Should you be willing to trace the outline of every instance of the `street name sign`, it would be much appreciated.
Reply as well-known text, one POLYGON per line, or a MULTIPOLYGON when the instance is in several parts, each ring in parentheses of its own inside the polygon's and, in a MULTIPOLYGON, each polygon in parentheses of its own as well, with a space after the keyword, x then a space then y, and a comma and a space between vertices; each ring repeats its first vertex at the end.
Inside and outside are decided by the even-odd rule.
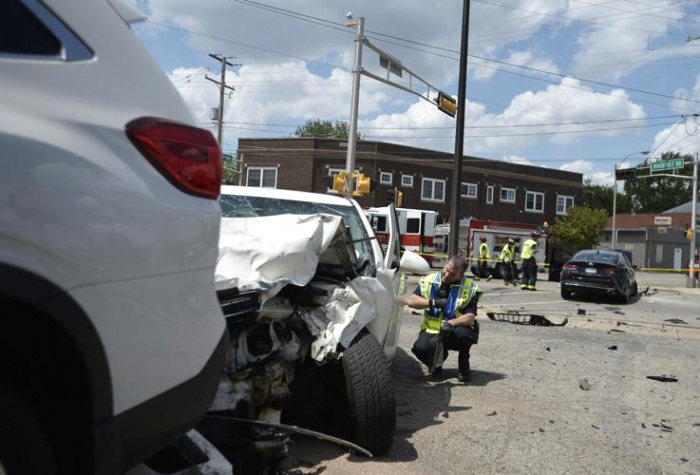
POLYGON ((652 172, 672 170, 679 169, 684 167, 684 159, 673 159, 671 160, 657 161, 651 163, 651 170, 652 172))

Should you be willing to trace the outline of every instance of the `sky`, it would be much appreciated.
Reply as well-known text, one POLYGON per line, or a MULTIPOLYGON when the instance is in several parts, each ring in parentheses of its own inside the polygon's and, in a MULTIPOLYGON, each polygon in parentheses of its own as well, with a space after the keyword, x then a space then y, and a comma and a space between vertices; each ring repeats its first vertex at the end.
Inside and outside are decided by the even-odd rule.
MULTIPOLYGON (((700 84, 700 38, 700 0, 471 0, 470 9, 464 154, 582 173, 595 184, 612 185, 615 164, 634 165, 644 159, 643 151, 654 157, 669 151, 691 154, 700 151, 700 84)), ((219 79, 220 64, 208 54, 230 55, 225 82, 236 91, 227 91, 224 108, 224 152, 235 152, 239 138, 293 136, 296 128, 311 119, 348 121, 350 113, 355 28, 344 26, 347 14, 365 19, 365 39, 401 62, 404 68, 435 88, 457 97, 463 2, 455 0, 391 0, 294 0, 134 0, 150 18, 134 26, 135 32, 175 85, 203 127, 216 131, 208 112, 218 105, 218 86, 205 78, 219 79)), ((365 138, 454 153, 455 121, 426 99, 426 90, 415 81, 410 82, 415 95, 362 75, 358 129, 365 138)), ((387 77, 375 52, 364 46, 361 66, 372 74, 387 77)), ((401 78, 391 74, 390 80, 409 87, 407 72, 401 78)))

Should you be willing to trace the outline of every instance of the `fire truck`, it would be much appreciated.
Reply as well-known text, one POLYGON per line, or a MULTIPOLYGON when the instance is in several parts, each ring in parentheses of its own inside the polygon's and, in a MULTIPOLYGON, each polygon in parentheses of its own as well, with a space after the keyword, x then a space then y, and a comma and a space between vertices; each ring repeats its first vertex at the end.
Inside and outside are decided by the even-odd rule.
MULTIPOLYGON (((396 209, 401 237, 402 248, 421 254, 431 264, 433 254, 435 250, 434 245, 437 212, 416 209, 398 208, 396 209)), ((389 207, 374 207, 369 208, 366 212, 375 230, 375 234, 384 248, 388 242, 388 230, 387 223, 389 207)))

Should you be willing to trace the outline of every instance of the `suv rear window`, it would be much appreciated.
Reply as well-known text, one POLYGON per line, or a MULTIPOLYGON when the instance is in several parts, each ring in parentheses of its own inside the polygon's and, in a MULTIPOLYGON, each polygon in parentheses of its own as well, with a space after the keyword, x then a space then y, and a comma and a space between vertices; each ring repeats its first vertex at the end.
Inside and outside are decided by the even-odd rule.
POLYGON ((3 0, 0 4, 0 54, 7 53, 11 54, 24 55, 58 56, 61 52, 61 42, 18 0, 3 0))
POLYGON ((604 253, 593 251, 583 251, 585 252, 580 252, 575 255, 572 260, 577 261, 589 261, 606 263, 611 264, 618 264, 619 255, 615 253, 604 253))

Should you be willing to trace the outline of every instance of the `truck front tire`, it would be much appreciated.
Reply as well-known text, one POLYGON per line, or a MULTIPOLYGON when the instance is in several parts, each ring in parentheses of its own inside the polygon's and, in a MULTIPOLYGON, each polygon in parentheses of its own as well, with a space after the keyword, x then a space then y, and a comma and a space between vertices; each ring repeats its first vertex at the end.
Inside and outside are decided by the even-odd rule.
POLYGON ((394 390, 389 363, 380 345, 372 335, 363 331, 343 353, 342 363, 345 377, 349 419, 349 436, 350 440, 368 450, 374 455, 382 455, 388 452, 393 442, 396 420, 396 414, 394 390))

